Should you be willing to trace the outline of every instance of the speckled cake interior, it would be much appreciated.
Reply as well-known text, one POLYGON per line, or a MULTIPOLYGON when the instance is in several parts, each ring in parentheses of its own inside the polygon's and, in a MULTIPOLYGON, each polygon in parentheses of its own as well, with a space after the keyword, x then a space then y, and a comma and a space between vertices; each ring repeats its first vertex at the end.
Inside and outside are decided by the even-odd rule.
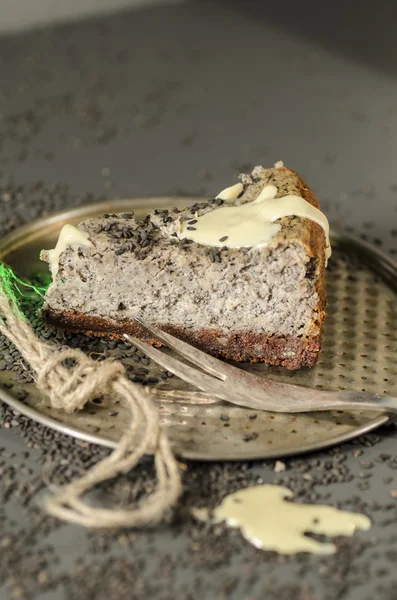
MULTIPOLYGON (((132 318, 137 315, 216 354, 235 360, 263 361, 295 368, 315 363, 319 352, 325 301, 324 286, 324 234, 320 227, 307 219, 288 217, 281 220, 282 228, 266 247, 254 249, 215 248, 177 239, 176 232, 180 219, 192 219, 227 203, 219 199, 214 199, 182 210, 175 209, 154 211, 143 221, 136 221, 133 214, 109 215, 84 221, 78 227, 87 233, 92 246, 88 248, 68 249, 61 254, 57 276, 47 292, 43 314, 49 325, 96 334, 116 335, 125 332, 145 337, 132 318)), ((285 168, 263 169, 255 168, 252 176, 243 175, 244 193, 232 204, 244 204, 256 198, 265 185, 277 185, 278 197, 288 194, 299 194, 318 208, 317 200, 297 174, 285 168)))

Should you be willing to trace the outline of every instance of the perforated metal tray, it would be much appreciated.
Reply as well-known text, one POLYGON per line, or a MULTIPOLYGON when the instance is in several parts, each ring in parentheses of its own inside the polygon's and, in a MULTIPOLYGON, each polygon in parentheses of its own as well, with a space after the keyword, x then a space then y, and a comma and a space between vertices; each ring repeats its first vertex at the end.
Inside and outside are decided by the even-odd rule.
MULTIPOLYGON (((396 311, 397 266, 378 250, 350 236, 334 231, 332 235, 333 254, 327 275, 328 313, 320 362, 315 368, 292 372, 259 364, 242 366, 254 372, 310 387, 334 389, 361 389, 394 395, 397 389, 397 348, 396 311)), ((156 401, 162 422, 166 425, 176 453, 184 458, 204 460, 231 460, 281 457, 320 449, 355 437, 374 429, 388 420, 385 414, 350 412, 280 415, 254 411, 208 400, 197 403, 159 397, 156 401)), ((0 259, 27 277, 46 271, 46 265, 39 261, 40 249, 53 247, 61 228, 66 223, 76 223, 91 216, 134 209, 138 217, 144 216, 150 208, 181 206, 197 201, 197 198, 156 197, 121 200, 86 206, 34 222, 15 231, 0 241, 0 259)), ((52 409, 31 383, 24 386, 30 395, 22 402, 16 398, 22 386, 15 382, 15 373, 0 372, 0 398, 18 411, 47 426, 87 441, 113 447, 120 437, 128 417, 124 408, 110 400, 105 404, 91 404, 78 414, 68 415, 52 409), (4 384, 14 382, 12 390, 5 389, 4 384)), ((162 386, 167 389, 175 388, 182 393, 186 385, 174 378, 162 386)))

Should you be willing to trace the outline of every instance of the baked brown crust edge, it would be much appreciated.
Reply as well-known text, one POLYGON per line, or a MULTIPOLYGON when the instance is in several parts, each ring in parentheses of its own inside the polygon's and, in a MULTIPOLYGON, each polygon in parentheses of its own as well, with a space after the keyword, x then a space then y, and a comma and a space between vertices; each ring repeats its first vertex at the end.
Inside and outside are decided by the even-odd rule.
MULTIPOLYGON (((309 257, 315 258, 319 261, 318 276, 316 283, 316 290, 319 300, 316 306, 316 311, 318 315, 317 319, 315 323, 315 327, 321 336, 323 323, 326 316, 326 300, 325 281, 326 275, 325 258, 325 254, 324 250, 326 241, 324 232, 321 226, 313 221, 308 220, 307 225, 309 229, 309 244, 304 244, 309 257)), ((298 180, 301 194, 304 199, 317 208, 321 208, 317 198, 310 188, 297 172, 289 169, 285 169, 295 174, 298 180)))
MULTIPOLYGON (((162 330, 200 348, 213 355, 240 362, 263 362, 273 365, 280 365, 292 370, 304 367, 312 367, 317 361, 321 343, 320 335, 301 337, 259 334, 252 332, 245 332, 227 335, 220 330, 208 329, 193 331, 182 327, 169 325, 160 325, 162 330)), ((104 336, 112 338, 121 338, 124 332, 154 345, 161 345, 158 340, 152 339, 134 320, 116 321, 102 317, 88 315, 72 311, 55 311, 47 307, 42 310, 41 316, 50 327, 93 336, 104 336)))

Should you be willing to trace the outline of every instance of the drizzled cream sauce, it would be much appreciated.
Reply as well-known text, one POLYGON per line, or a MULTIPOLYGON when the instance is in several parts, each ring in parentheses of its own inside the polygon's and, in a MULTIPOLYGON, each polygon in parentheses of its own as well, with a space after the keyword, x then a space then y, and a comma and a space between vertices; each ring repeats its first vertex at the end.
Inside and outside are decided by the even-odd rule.
POLYGON ((69 247, 73 248, 86 247, 91 247, 92 243, 88 239, 88 233, 84 232, 69 224, 66 224, 61 231, 55 248, 47 252, 48 260, 53 281, 55 278, 59 269, 59 259, 61 254, 69 247))
MULTIPOLYGON (((289 216, 295 216, 307 218, 317 223, 323 228, 326 238, 325 254, 327 262, 331 254, 329 235, 329 223, 324 214, 301 197, 296 195, 292 195, 276 198, 277 189, 273 184, 265 187, 254 201, 238 206, 228 206, 219 208, 200 216, 195 217, 196 223, 189 225, 189 221, 182 221, 178 235, 180 239, 186 238, 203 245, 233 248, 239 248, 243 247, 258 248, 266 246, 269 242, 281 229, 281 223, 275 223, 278 219, 289 216)), ((232 199, 237 197, 241 191, 236 196, 237 189, 231 192, 235 186, 222 191, 217 197, 224 199, 232 199)))
POLYGON ((238 183, 234 185, 224 189, 216 196, 217 199, 228 200, 236 199, 243 191, 244 187, 242 183, 238 183))
MULTIPOLYGON (((305 533, 322 534, 330 536, 352 536, 356 530, 368 530, 371 525, 370 519, 364 515, 342 511, 330 506, 322 505, 296 504, 285 500, 294 496, 288 488, 272 485, 261 485, 243 489, 226 497, 212 514, 212 520, 216 522, 225 521, 230 527, 239 528, 243 536, 251 543, 259 549, 276 551, 282 554, 295 554, 299 552, 307 552, 325 555, 334 553, 337 549, 333 543, 321 543, 306 536, 305 533)), ((197 509, 194 514, 201 520, 207 520, 208 512, 197 509)))

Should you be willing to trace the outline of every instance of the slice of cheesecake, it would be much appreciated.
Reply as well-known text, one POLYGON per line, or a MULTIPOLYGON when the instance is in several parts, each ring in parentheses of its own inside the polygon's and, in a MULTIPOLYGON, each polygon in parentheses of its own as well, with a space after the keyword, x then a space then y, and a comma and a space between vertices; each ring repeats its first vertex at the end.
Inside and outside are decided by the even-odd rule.
POLYGON ((293 369, 315 365, 320 350, 322 326, 325 316, 325 265, 330 252, 327 220, 320 211, 317 199, 297 173, 277 163, 274 168, 256 167, 251 175, 241 175, 241 182, 223 191, 215 198, 186 208, 154 211, 143 221, 137 221, 132 214, 109 215, 84 221, 76 228, 68 226, 63 230, 56 249, 42 252, 42 259, 50 263, 53 281, 47 292, 42 314, 49 326, 96 335, 117 336, 125 332, 147 340, 146 335, 132 318, 137 315, 167 331, 215 355, 238 361, 260 361, 293 369))

